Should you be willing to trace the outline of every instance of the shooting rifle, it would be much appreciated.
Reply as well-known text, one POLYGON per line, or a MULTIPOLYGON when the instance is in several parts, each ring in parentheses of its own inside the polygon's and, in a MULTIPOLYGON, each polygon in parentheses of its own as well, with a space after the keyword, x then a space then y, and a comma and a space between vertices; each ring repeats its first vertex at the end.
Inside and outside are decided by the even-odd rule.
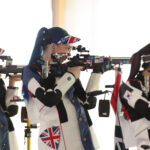
POLYGON ((71 48, 74 50, 76 50, 81 54, 78 54, 75 56, 71 58, 67 58, 71 61, 67 63, 70 65, 68 66, 75 66, 79 65, 84 66, 88 69, 94 69, 92 68, 96 65, 103 65, 107 70, 111 69, 109 70, 113 69, 113 66, 119 64, 117 65, 129 64, 130 58, 128 57, 112 57, 96 56, 96 55, 94 56, 89 54, 89 50, 86 50, 86 48, 81 46, 80 44, 79 46, 71 48), (83 54, 83 53, 87 53, 88 54, 83 54))
MULTIPOLYGON (((67 67, 83 66, 82 72, 83 71, 89 69, 93 69, 96 65, 101 66, 99 67, 103 68, 103 72, 114 69, 114 66, 117 65, 129 64, 130 57, 108 57, 92 55, 89 54, 89 50, 86 50, 86 48, 80 45, 76 47, 72 47, 72 50, 77 50, 78 53, 74 56, 72 57, 68 57, 68 62, 64 63, 66 64, 62 64, 58 61, 63 57, 68 55, 62 54, 52 54, 52 58, 55 60, 56 64, 51 64, 51 68, 50 71, 56 75, 58 73, 62 74, 66 72, 67 71, 67 67)), ((48 70, 50 69, 45 69, 48 70)), ((47 66, 48 68, 48 65, 47 66)))
MULTIPOLYGON (((85 68, 82 70, 87 69, 93 69, 94 66, 98 64, 99 65, 103 65, 101 64, 105 65, 106 69, 111 69, 113 68, 113 64, 114 65, 120 64, 119 65, 125 64, 129 64, 129 62, 130 58, 128 57, 106 57, 102 56, 92 55, 89 54, 89 50, 86 50, 86 48, 81 46, 82 45, 80 45, 76 47, 72 47, 72 50, 77 50, 78 53, 75 56, 71 57, 68 58, 68 62, 65 64, 70 67, 78 66, 82 66, 85 68)), ((62 54, 54 54, 53 57, 56 58, 54 57, 60 58, 62 54)))
MULTIPOLYGON (((71 57, 68 58, 68 62, 64 64, 60 64, 58 61, 56 64, 51 64, 51 72, 61 72, 65 73, 67 69, 67 67, 83 66, 83 71, 87 69, 93 69, 95 65, 99 65, 103 67, 104 71, 113 69, 113 66, 118 64, 120 65, 125 64, 129 64, 130 57, 108 57, 92 55, 89 54, 89 50, 86 50, 86 48, 80 45, 76 47, 72 47, 72 50, 77 50, 78 53, 75 56, 71 57)), ((6 61, 6 65, 4 66, 0 65, 0 74, 6 74, 7 77, 10 74, 22 74, 22 73, 24 66, 18 65, 12 65, 12 59, 10 56, 6 56, 2 55, 4 56, 0 56, 0 58, 2 61, 6 61)), ((55 60, 55 58, 61 59, 60 58, 65 56, 65 54, 55 54, 52 56, 55 60)), ((46 71, 49 71, 49 69, 46 69, 46 71)), ((48 67, 48 65, 45 66, 48 67)))
POLYGON ((5 56, 0 56, 0 58, 2 61, 6 61, 6 65, 5 66, 1 65, 0 66, 0 74, 6 74, 6 76, 10 75, 11 74, 19 74, 17 73, 22 74, 23 68, 25 66, 17 65, 12 65, 12 58, 9 56, 7 56, 3 55, 5 56))

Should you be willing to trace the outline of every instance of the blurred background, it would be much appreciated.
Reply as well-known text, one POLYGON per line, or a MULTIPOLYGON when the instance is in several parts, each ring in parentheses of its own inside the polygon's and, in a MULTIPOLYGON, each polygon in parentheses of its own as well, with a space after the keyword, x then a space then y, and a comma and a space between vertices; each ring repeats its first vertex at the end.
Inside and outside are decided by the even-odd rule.
MULTIPOLYGON (((49 28, 53 26, 59 26, 64 28, 72 35, 81 38, 81 41, 77 43, 87 48, 92 55, 120 57, 129 57, 134 53, 149 43, 150 37, 150 8, 149 10, 150 0, 76 0, 6 0, 4 1, 0 0, 0 48, 3 48, 5 51, 4 55, 10 55, 13 59, 13 64, 22 65, 27 65, 31 55, 38 30, 42 27, 46 27, 49 28)), ((100 146, 100 150, 114 150, 114 134, 115 116, 111 107, 109 118, 103 118, 98 116, 98 102, 97 107, 90 111, 96 133, 100 146)), ((25 106, 23 103, 19 103, 19 111, 18 115, 12 118, 16 129, 16 133, 19 146, 19 150, 26 150, 26 142, 24 139, 24 131, 25 123, 21 123, 20 114, 21 106, 25 106)), ((115 75, 114 71, 108 71, 102 75, 100 86, 100 90, 105 90, 105 85, 110 84, 114 84, 115 79, 115 75)), ((33 129, 31 136, 31 150, 37 150, 37 143, 38 129, 33 129)), ((81 80, 85 88, 90 75, 90 71, 81 73, 81 80)), ((130 67, 130 65, 124 65, 122 68, 124 82, 128 78, 130 67)), ((20 87, 20 98, 21 96, 21 90, 22 82, 16 84, 20 87)), ((98 96, 98 100, 103 99, 104 95, 98 96)), ((106 99, 110 99, 111 95, 106 95, 106 99)), ((136 150, 134 147, 129 150, 136 150)))

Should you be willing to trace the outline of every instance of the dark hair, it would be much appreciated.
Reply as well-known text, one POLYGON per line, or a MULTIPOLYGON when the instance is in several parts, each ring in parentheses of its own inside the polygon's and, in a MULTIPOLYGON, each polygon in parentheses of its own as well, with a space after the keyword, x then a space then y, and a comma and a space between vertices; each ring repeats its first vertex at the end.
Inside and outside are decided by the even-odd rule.
POLYGON ((43 51, 45 51, 47 49, 48 43, 44 45, 43 46, 43 51))
POLYGON ((143 69, 147 69, 150 65, 150 63, 143 63, 142 66, 143 69))
MULTIPOLYGON (((150 44, 147 44, 146 46, 141 49, 137 52, 132 55, 131 60, 131 65, 130 74, 128 78, 128 80, 132 79, 136 76, 139 71, 141 64, 141 56, 146 55, 150 55, 150 44)), ((148 66, 143 64, 143 68, 145 67, 149 67, 148 66)))
POLYGON ((74 43, 80 40, 80 39, 69 35, 67 31, 59 27, 53 27, 48 29, 44 27, 40 29, 37 36, 34 47, 32 53, 29 63, 30 64, 32 64, 33 61, 41 57, 41 52, 42 50, 46 50, 48 44, 54 43, 57 44, 61 44, 59 43, 65 44, 70 43, 74 43))

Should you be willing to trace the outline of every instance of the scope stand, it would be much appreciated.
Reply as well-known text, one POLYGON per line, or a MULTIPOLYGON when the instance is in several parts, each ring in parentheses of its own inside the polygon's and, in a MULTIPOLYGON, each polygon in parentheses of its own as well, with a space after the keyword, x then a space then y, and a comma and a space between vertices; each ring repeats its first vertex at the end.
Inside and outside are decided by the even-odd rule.
MULTIPOLYGON (((22 107, 21 112, 21 122, 23 123, 27 123, 27 126, 25 126, 24 135, 25 138, 27 138, 27 150, 31 150, 31 128, 37 128, 37 127, 36 123, 34 126, 34 124, 30 124, 29 118, 27 112, 26 107, 22 107)), ((25 100, 21 99, 16 99, 18 100, 10 100, 14 102, 14 101, 17 102, 22 102, 25 100)))
POLYGON ((27 138, 27 150, 31 150, 31 129, 29 119, 27 116, 27 126, 25 126, 25 131, 24 129, 25 133, 25 138, 27 138))
POLYGON ((28 116, 27 117, 27 122, 26 120, 27 126, 25 126, 24 134, 25 132, 24 137, 26 140, 27 138, 27 150, 31 150, 31 129, 36 128, 37 128, 37 127, 36 123, 34 126, 34 124, 30 124, 30 122, 28 116))
POLYGON ((31 150, 31 128, 37 128, 37 127, 36 123, 34 126, 34 124, 30 124, 29 117, 28 116, 26 107, 22 107, 21 110, 21 121, 22 123, 26 123, 27 125, 26 127, 25 125, 24 136, 24 147, 27 143, 27 150, 31 150))
MULTIPOLYGON (((27 150, 31 150, 31 129, 36 128, 37 128, 37 125, 35 124, 30 124, 29 118, 27 114, 28 113, 24 114, 27 116, 23 116, 26 118, 22 118, 22 122, 27 123, 27 126, 25 126, 25 131, 24 129, 25 135, 24 133, 24 138, 27 139, 27 150)), ((24 112, 26 112, 26 107, 24 107, 25 109, 22 109, 22 116, 24 112)))

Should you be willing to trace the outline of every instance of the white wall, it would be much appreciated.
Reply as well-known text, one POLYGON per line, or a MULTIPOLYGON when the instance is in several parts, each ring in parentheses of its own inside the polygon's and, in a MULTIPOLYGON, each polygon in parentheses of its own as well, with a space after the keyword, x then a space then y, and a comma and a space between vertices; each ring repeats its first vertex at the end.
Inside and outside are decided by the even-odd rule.
POLYGON ((1 0, 0 3, 0 47, 6 50, 7 51, 3 54, 6 55, 11 55, 14 60, 14 64, 27 64, 30 58, 31 54, 34 44, 37 33, 40 28, 45 26, 46 27, 51 27, 52 25, 51 0, 44 0, 44 2, 41 0, 4 0, 6 1, 1 0))

